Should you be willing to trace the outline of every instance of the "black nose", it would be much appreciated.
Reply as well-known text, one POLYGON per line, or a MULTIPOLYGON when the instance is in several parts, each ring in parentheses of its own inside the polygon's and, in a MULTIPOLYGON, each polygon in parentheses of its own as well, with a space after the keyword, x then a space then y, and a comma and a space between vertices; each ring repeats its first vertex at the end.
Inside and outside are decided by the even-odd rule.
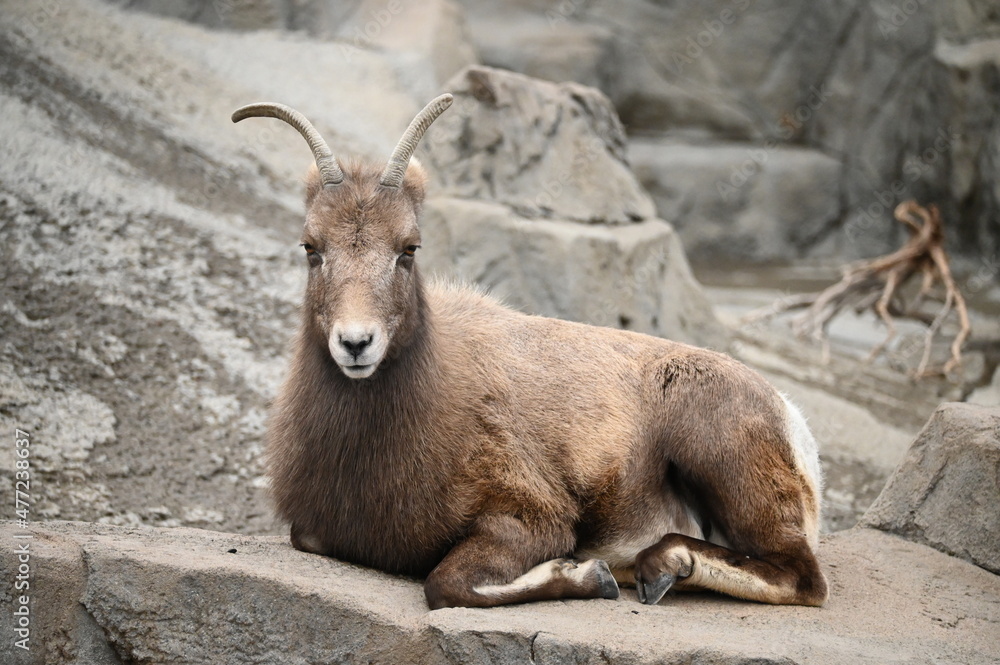
POLYGON ((356 359, 360 355, 371 342, 374 337, 370 335, 357 340, 352 340, 342 337, 340 339, 341 345, 356 359))

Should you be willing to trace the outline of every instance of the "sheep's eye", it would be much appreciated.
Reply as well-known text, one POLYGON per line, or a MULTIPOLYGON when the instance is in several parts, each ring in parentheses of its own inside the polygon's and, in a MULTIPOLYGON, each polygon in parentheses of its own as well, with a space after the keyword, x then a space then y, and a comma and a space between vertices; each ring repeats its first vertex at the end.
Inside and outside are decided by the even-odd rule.
POLYGON ((417 245, 411 245, 404 250, 403 255, 410 257, 414 257, 416 250, 421 246, 417 245))
POLYGON ((311 265, 315 265, 321 261, 321 256, 310 243, 302 243, 301 245, 305 251, 310 264, 311 265))

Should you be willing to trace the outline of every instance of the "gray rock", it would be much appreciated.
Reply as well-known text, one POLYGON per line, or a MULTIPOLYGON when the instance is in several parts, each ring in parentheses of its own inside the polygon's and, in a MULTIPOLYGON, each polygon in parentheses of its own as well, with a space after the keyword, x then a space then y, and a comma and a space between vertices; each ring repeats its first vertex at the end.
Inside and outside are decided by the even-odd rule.
POLYGON ((450 0, 426 0, 419 2, 411 0, 363 0, 349 16, 320 32, 314 28, 308 31, 313 35, 330 36, 360 49, 376 49, 386 57, 400 74, 400 78, 417 97, 428 100, 438 94, 445 81, 467 66, 478 63, 478 59, 466 33, 464 14, 459 6, 450 0))
POLYGON ((587 225, 561 220, 528 220, 497 203, 442 197, 428 199, 423 219, 423 265, 431 270, 485 286, 510 306, 532 313, 636 331, 719 348, 724 345, 725 335, 688 266, 678 237, 671 227, 660 219, 619 226, 587 225))
POLYGON ((637 176, 652 195, 660 216, 670 221, 678 231, 692 260, 727 259, 746 262, 786 261, 801 256, 841 217, 841 207, 837 186, 842 171, 839 162, 817 151, 779 146, 775 143, 706 145, 682 143, 668 139, 637 138, 630 142, 629 155, 637 176))
POLYGON ((343 2, 332 3, 321 0, 107 0, 111 4, 160 16, 182 20, 209 28, 237 31, 277 30, 288 29, 302 30, 316 36, 329 36, 354 15, 362 4, 362 0, 347 0, 343 2))
POLYGON ((476 54, 467 37, 463 11, 451 0, 351 0, 347 2, 328 2, 324 0, 109 0, 112 4, 161 16, 183 20, 210 28, 238 31, 297 30, 315 38, 337 41, 342 45, 346 61, 339 74, 358 62, 357 51, 378 51, 393 66, 408 89, 420 98, 428 98, 438 91, 442 83, 465 66, 478 62, 476 54))
POLYGON ((506 204, 525 217, 543 217, 595 223, 621 224, 655 217, 654 205, 631 171, 625 156, 625 134, 612 105, 598 90, 571 83, 558 85, 495 69, 477 66, 468 68, 449 81, 445 86, 457 99, 445 118, 431 127, 420 152, 436 176, 435 192, 453 197, 490 200, 506 204))
POLYGON ((936 35, 940 25, 955 18, 948 13, 961 5, 937 4, 927 10, 900 14, 897 4, 874 8, 870 19, 862 8, 862 20, 872 20, 878 31, 875 35, 858 27, 851 32, 845 46, 851 55, 836 62, 827 79, 828 101, 806 129, 805 141, 828 152, 841 155, 846 168, 842 188, 846 211, 844 222, 819 253, 852 256, 885 253, 899 245, 906 236, 903 226, 893 221, 890 213, 897 203, 910 198, 938 204, 947 223, 949 246, 977 262, 988 260, 997 250, 995 218, 1000 200, 996 169, 1000 147, 1000 134, 992 120, 1000 94, 994 75, 1000 53, 1000 41, 995 39, 953 43, 936 35), (863 57, 857 49, 866 48, 872 52, 863 57))
POLYGON ((938 549, 962 558, 995 573, 1000 573, 1000 514, 996 508, 996 499, 1000 494, 1000 409, 950 403, 941 406, 928 422, 874 504, 863 518, 862 523, 938 549))
POLYGON ((973 391, 966 399, 967 403, 983 406, 1000 407, 1000 367, 997 367, 994 373, 990 384, 981 387, 973 391))
MULTIPOLYGON (((687 1, 666 3, 600 1, 583 3, 571 0, 561 3, 526 2, 504 13, 507 21, 523 27, 507 31, 512 38, 482 52, 485 64, 517 68, 544 21, 550 34, 595 26, 613 34, 605 50, 611 62, 595 62, 593 70, 584 74, 610 96, 630 131, 672 131, 693 135, 748 139, 772 135, 784 113, 791 113, 812 94, 810 83, 820 78, 828 64, 813 56, 834 49, 839 31, 852 14, 852 6, 809 7, 797 0, 762 4, 744 0, 687 1), (748 53, 772 53, 772 58, 747 57, 748 53), (788 106, 791 97, 800 99, 788 106)), ((497 13, 492 3, 481 0, 463 0, 473 36, 483 34, 497 13)), ((576 54, 551 50, 545 67, 535 72, 558 71, 558 63, 572 60, 576 54)), ((609 39, 595 30, 592 42, 609 39)))
POLYGON ((291 22, 294 14, 294 3, 287 0, 110 0, 113 4, 162 16, 200 24, 212 28, 221 28, 244 31, 287 28, 291 22))
POLYGON ((607 90, 607 83, 615 74, 615 33, 606 26, 567 20, 552 3, 545 3, 526 11, 496 3, 485 3, 475 9, 475 20, 469 23, 469 33, 483 62, 489 64, 557 83, 570 81, 607 90))
MULTIPOLYGON (((853 530, 822 539, 819 555, 831 585, 831 599, 823 609, 767 606, 706 594, 672 594, 656 606, 641 605, 627 588, 618 600, 562 601, 489 609, 447 609, 427 612, 420 581, 396 577, 295 550, 282 538, 216 533, 191 529, 126 528, 77 523, 33 525, 32 652, 5 651, 5 665, 130 662, 169 665, 268 663, 274 665, 309 663, 652 663, 756 664, 930 663, 959 662, 969 665, 994 663, 1000 644, 1000 577, 929 548, 871 530, 853 530)), ((0 620, 8 626, 14 606, 9 577, 3 580, 0 620)), ((16 558, 7 547, 0 549, 3 570, 15 570, 16 558)), ((0 523, 0 539, 9 544, 18 527, 0 523)))
MULTIPOLYGON (((36 439, 36 444, 32 449, 32 462, 35 469, 41 472, 57 472, 80 468, 96 444, 112 443, 115 439, 115 418, 111 409, 93 396, 74 389, 55 391, 48 383, 33 388, 8 366, 0 367, 0 415, 0 421, 10 429, 18 428, 31 433, 36 439), (5 414, 18 413, 16 422, 5 414)), ((6 469, 14 468, 14 448, 8 448, 0 453, 0 459, 6 469)))
POLYGON ((932 5, 936 15, 938 36, 953 43, 964 43, 995 38, 1000 38, 1000 18, 993 4, 979 0, 955 0, 945 5, 932 5))
POLYGON ((84 550, 78 542, 61 534, 16 528, 13 522, 5 522, 5 546, 0 557, 4 571, 11 573, 0 592, 3 608, 4 634, 3 665, 18 665, 27 663, 69 665, 122 665, 121 661, 109 643, 104 632, 81 602, 87 587, 87 567, 84 550), (19 568, 24 563, 30 571, 28 580, 18 578, 19 568), (25 634, 14 631, 25 618, 28 623, 25 634), (17 644, 27 636, 27 651, 17 644), (24 599, 28 600, 26 613, 22 609, 24 599))

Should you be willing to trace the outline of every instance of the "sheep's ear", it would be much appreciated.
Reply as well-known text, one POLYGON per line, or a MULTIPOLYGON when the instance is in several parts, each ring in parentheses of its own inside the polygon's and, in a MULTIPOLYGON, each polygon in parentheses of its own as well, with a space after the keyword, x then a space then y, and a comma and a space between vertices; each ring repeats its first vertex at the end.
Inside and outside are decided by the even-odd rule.
POLYGON ((316 196, 322 188, 322 184, 318 168, 314 162, 310 167, 305 177, 305 201, 307 209, 310 206, 316 196))
POLYGON ((428 177, 426 172, 420 163, 416 158, 411 158, 403 181, 403 190, 411 200, 418 215, 425 198, 428 177))

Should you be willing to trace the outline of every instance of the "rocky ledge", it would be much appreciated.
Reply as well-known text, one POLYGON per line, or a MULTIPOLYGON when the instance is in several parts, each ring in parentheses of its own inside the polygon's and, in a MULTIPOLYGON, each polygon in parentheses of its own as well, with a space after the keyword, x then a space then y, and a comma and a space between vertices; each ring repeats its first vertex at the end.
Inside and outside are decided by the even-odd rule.
MULTIPOLYGON (((617 600, 548 602, 507 608, 426 610, 420 582, 294 551, 284 538, 233 535, 186 528, 124 527, 60 521, 31 528, 32 603, 30 653, 11 648, 11 635, 4 635, 5 663, 109 665, 123 663, 193 664, 198 663, 656 663, 993 663, 1000 650, 1000 577, 964 561, 889 534, 861 527, 824 538, 820 551, 832 596, 824 608, 772 607, 705 594, 672 594, 656 606, 641 605, 629 589, 617 600)), ((3 604, 4 624, 10 627, 13 609, 8 588, 3 604)), ((12 543, 17 526, 8 522, 0 529, 4 543, 12 543)), ((16 570, 14 555, 5 547, 4 570, 16 570)))

